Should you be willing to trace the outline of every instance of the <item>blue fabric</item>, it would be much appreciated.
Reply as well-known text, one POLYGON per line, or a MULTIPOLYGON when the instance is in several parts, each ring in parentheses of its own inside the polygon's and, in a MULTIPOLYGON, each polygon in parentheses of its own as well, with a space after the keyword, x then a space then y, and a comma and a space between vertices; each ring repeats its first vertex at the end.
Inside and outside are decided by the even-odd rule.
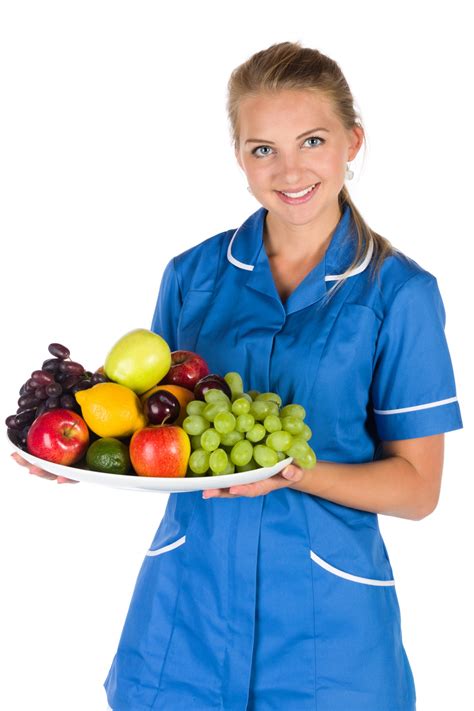
MULTIPOLYGON (((286 487, 262 497, 202 500, 200 492, 171 493, 164 515, 140 570, 118 647, 104 685, 113 711, 167 710, 276 711, 414 711, 416 696, 412 671, 403 645, 400 615, 393 572, 375 513, 350 508, 286 487)), ((351 463, 373 461, 381 440, 418 437, 462 428, 452 366, 444 333, 445 313, 435 277, 400 252, 384 260, 379 279, 372 280, 370 267, 350 277, 328 302, 326 296, 335 282, 325 277, 341 274, 350 264, 356 249, 350 207, 346 205, 324 257, 282 304, 274 282, 262 238, 266 209, 261 207, 236 229, 220 233, 171 259, 164 271, 151 327, 175 349, 191 350, 203 355, 213 373, 240 372, 246 390, 277 391, 284 401, 304 404, 313 434, 310 443, 320 460, 351 463)))

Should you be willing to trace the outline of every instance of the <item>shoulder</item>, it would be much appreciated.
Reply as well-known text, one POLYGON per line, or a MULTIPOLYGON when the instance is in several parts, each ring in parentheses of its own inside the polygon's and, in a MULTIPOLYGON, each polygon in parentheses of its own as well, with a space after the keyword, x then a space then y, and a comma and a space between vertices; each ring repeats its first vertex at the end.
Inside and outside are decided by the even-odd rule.
POLYGON ((376 278, 377 290, 376 288, 378 306, 381 312, 385 313, 395 301, 401 297, 410 300, 414 300, 418 297, 428 292, 437 290, 437 281, 435 276, 413 259, 397 249, 395 253, 385 258, 380 268, 379 274, 376 278))
POLYGON ((230 229, 216 234, 206 239, 178 254, 173 259, 174 265, 179 283, 188 289, 205 291, 213 289, 221 259, 225 256, 229 240, 236 229, 230 229))

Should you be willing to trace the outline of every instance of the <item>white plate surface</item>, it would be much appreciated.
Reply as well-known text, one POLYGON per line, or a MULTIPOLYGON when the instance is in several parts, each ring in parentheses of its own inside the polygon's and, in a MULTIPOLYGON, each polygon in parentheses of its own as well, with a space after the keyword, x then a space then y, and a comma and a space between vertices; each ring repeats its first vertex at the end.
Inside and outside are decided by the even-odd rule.
POLYGON ((270 477, 279 472, 292 462, 293 457, 288 457, 272 467, 264 467, 244 472, 238 472, 225 475, 184 477, 180 478, 172 477, 148 477, 144 476, 112 474, 58 464, 39 458, 17 447, 8 439, 11 446, 26 460, 50 473, 83 482, 94 483, 117 488, 144 491, 173 492, 187 492, 207 489, 224 488, 231 486, 256 482, 270 477))

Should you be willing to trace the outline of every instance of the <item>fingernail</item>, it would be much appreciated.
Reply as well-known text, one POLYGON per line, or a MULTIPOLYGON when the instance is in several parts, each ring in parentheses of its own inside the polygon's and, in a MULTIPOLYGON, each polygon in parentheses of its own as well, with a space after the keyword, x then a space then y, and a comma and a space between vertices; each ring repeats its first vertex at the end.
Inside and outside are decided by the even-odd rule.
POLYGON ((286 467, 282 472, 282 474, 285 478, 289 479, 293 479, 296 473, 294 469, 290 467, 286 467))

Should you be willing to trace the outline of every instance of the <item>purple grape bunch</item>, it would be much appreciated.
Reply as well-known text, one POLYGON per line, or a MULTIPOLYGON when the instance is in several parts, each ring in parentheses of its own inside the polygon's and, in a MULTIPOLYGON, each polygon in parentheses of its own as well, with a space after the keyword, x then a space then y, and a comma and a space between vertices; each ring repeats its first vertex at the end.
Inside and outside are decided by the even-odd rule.
POLYGON ((70 349, 58 343, 52 343, 47 347, 51 357, 44 361, 41 368, 33 371, 27 381, 20 388, 16 413, 8 416, 5 421, 8 437, 20 449, 27 451, 27 437, 29 429, 36 418, 48 410, 59 408, 65 408, 81 414, 81 409, 74 396, 77 391, 89 388, 98 383, 110 381, 103 373, 87 371, 81 364, 70 359, 70 349))

